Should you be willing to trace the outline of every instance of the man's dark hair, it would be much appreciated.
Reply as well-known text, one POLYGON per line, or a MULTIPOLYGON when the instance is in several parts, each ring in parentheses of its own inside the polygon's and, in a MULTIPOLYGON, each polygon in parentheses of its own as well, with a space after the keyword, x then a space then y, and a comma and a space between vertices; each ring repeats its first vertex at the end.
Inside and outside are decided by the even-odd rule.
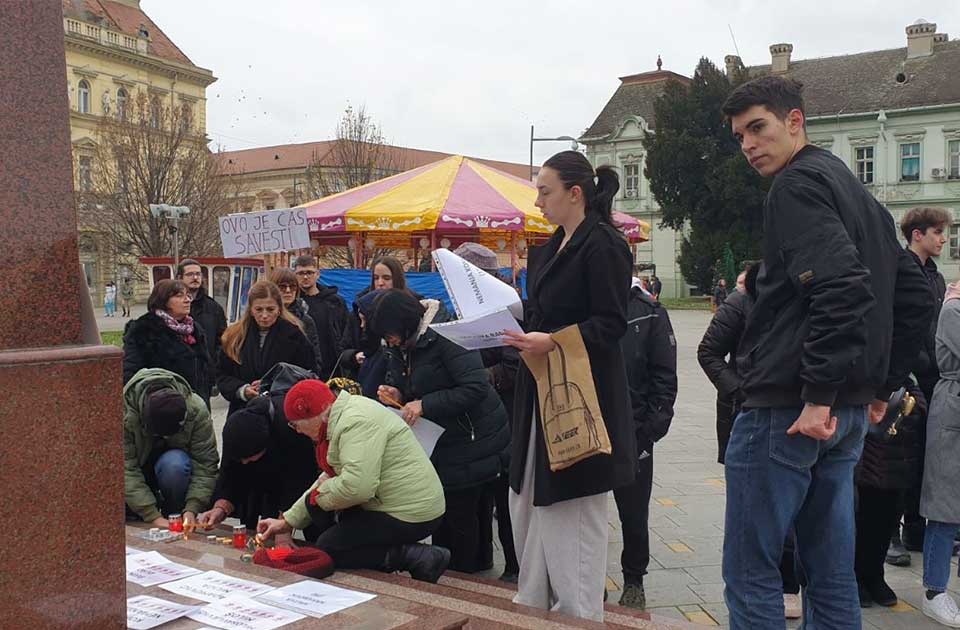
POLYGON ((950 223, 951 217, 950 213, 946 210, 942 208, 932 207, 916 207, 908 210, 901 221, 900 226, 901 231, 908 245, 912 242, 912 236, 913 230, 917 229, 921 231, 921 234, 925 234, 928 229, 932 228, 945 227, 950 223))
POLYGON ((740 114, 756 105, 764 106, 782 120, 786 117, 791 110, 797 109, 805 113, 802 95, 803 84, 796 80, 785 77, 769 75, 752 80, 737 87, 728 97, 722 107, 723 114, 729 118, 740 114))
POLYGON ((185 267, 191 265, 198 266, 202 267, 198 261, 192 258, 188 258, 180 261, 180 262, 177 268, 176 278, 183 278, 183 274, 185 273, 185 267))
POLYGON ((318 267, 317 261, 315 257, 311 255, 301 255, 295 259, 293 267, 318 267))

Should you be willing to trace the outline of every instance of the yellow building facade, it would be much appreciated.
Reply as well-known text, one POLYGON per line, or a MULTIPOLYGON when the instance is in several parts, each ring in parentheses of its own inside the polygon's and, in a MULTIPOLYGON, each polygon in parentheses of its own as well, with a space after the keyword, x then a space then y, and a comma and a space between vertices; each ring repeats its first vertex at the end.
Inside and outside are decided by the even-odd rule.
MULTIPOLYGON (((168 106, 188 110, 194 123, 202 134, 206 133, 206 88, 216 80, 211 71, 195 65, 140 8, 139 0, 63 0, 67 82, 76 190, 81 193, 90 188, 98 122, 104 116, 116 116, 143 94, 168 106)), ((123 277, 133 277, 135 261, 116 254, 90 225, 85 225, 83 209, 80 207, 80 258, 95 305, 102 304, 104 284, 109 281, 119 282, 123 277)))

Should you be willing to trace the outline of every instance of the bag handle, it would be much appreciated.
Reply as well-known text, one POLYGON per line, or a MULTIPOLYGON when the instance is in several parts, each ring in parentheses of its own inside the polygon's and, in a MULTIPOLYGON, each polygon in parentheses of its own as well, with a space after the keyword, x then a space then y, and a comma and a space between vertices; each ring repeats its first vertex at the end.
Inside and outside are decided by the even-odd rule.
MULTIPOLYGON (((566 397, 566 402, 569 406, 569 398, 568 383, 564 350, 561 344, 555 342, 556 348, 559 352, 565 395, 566 397)), ((552 377, 552 367, 550 359, 551 351, 547 355, 548 380, 549 392, 552 392, 554 385, 552 377)))

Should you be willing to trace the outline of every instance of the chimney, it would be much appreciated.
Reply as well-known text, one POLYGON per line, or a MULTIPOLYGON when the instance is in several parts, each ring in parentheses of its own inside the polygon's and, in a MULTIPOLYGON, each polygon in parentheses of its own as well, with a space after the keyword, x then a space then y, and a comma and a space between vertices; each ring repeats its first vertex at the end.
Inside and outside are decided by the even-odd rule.
POLYGON ((726 69, 726 73, 728 78, 732 78, 737 69, 742 66, 742 61, 740 57, 736 55, 726 55, 724 59, 726 69))
POLYGON ((936 24, 928 22, 923 19, 918 19, 917 21, 906 27, 907 41, 907 59, 919 57, 928 56, 933 53, 933 46, 936 35, 936 24))
POLYGON ((789 69, 790 59, 793 48, 793 45, 788 43, 780 43, 769 46, 772 59, 771 70, 772 74, 781 74, 786 73, 789 69))

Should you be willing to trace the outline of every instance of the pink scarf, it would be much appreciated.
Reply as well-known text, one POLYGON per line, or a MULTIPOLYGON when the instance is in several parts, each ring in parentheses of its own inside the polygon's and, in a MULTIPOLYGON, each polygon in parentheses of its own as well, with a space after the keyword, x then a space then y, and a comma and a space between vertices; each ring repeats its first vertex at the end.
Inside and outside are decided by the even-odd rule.
POLYGON ((952 299, 956 299, 960 298, 960 281, 958 281, 947 285, 946 294, 945 292, 944 302, 948 301, 952 299))
POLYGON ((186 344, 191 346, 196 343, 196 339, 193 334, 194 332, 194 322, 191 316, 187 315, 182 322, 179 322, 168 313, 157 308, 154 312, 169 328, 180 335, 182 339, 186 344))

